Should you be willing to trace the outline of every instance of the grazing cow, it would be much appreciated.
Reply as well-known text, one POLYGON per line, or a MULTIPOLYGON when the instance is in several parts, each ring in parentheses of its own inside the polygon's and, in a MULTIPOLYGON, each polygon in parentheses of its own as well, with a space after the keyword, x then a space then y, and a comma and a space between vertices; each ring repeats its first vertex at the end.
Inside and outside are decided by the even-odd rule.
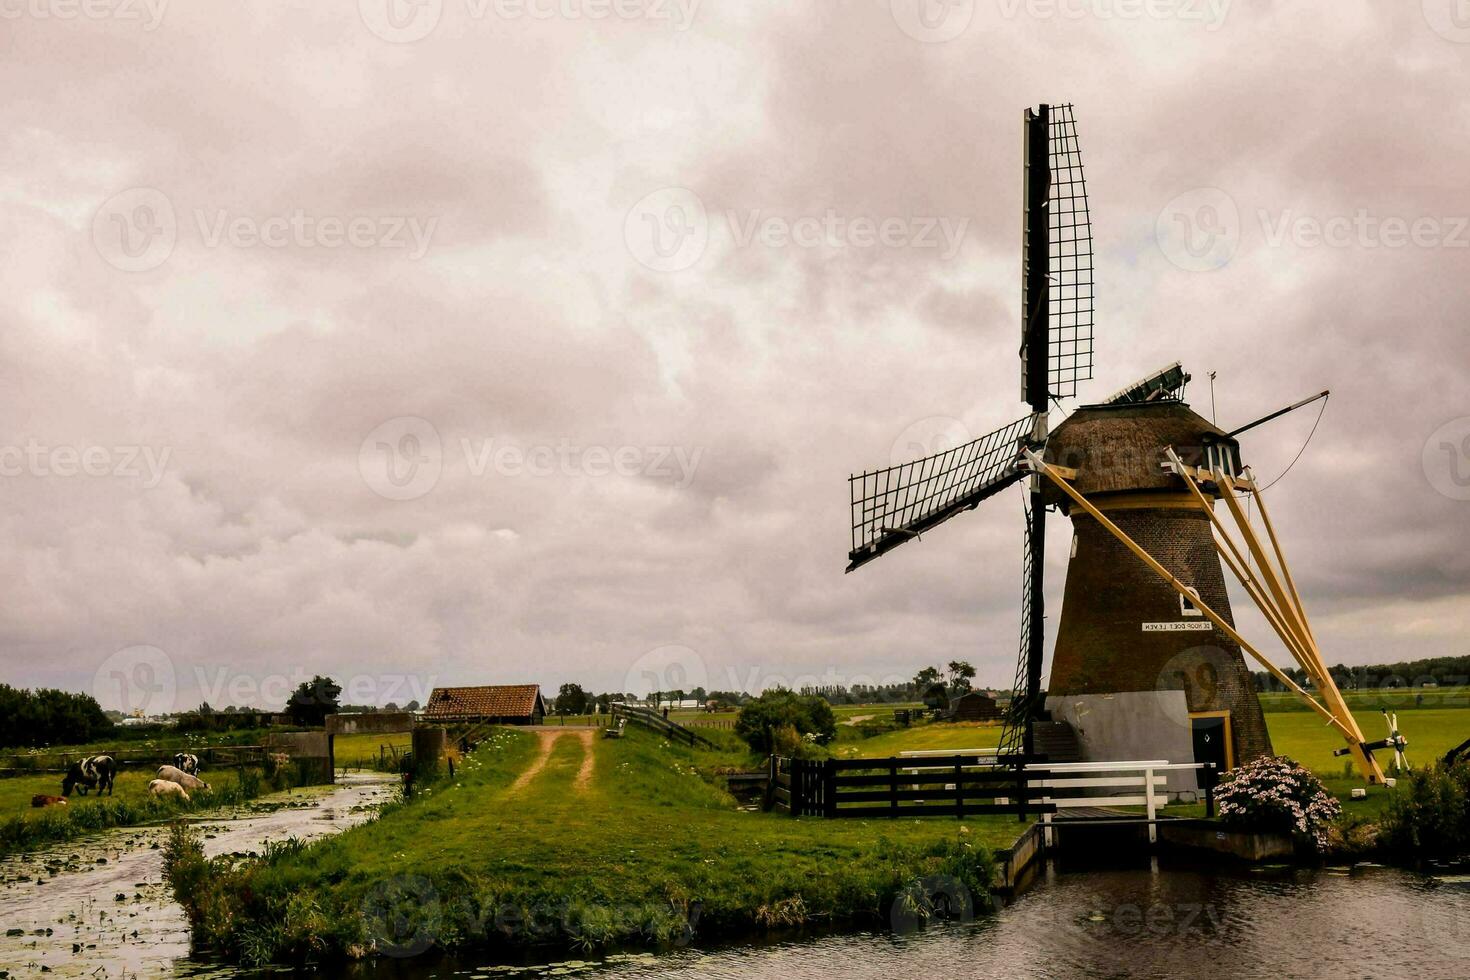
POLYGON ((174 766, 164 765, 157 770, 157 777, 162 780, 170 781, 179 785, 185 789, 194 791, 211 789, 209 784, 196 776, 189 774, 174 766))
POLYGON ((116 767, 113 757, 102 755, 87 758, 72 764, 62 782, 63 795, 69 797, 75 787, 84 797, 90 789, 96 788, 99 797, 104 789, 112 796, 116 767))
POLYGON ((178 798, 185 802, 189 802, 190 798, 184 787, 175 782, 164 779, 155 779, 149 782, 149 790, 152 795, 160 797, 168 796, 178 798))
POLYGON ((197 775, 199 771, 199 760, 197 755, 184 753, 179 753, 174 756, 174 763, 175 767, 188 774, 193 775, 197 775))
POLYGON ((63 797, 41 794, 37 794, 32 797, 31 804, 32 808, 40 808, 57 805, 67 806, 67 800, 63 797))

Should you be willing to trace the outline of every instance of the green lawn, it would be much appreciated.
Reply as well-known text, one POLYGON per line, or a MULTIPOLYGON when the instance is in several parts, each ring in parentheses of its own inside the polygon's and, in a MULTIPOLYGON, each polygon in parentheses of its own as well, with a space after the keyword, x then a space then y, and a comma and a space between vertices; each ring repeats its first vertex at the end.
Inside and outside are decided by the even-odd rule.
POLYGON ((338 768, 373 768, 378 761, 380 749, 390 757, 392 753, 385 747, 391 747, 400 755, 411 748, 412 740, 411 732, 386 734, 361 734, 337 735, 333 741, 335 764, 338 768))
MULTIPOLYGON (((1266 719, 1275 754, 1288 756, 1313 770, 1323 774, 1337 775, 1342 773, 1346 757, 1333 757, 1332 751, 1344 745, 1342 739, 1313 712, 1267 712, 1266 719)), ((1470 708, 1411 708, 1398 711, 1399 730, 1409 742, 1406 754, 1412 764, 1424 764, 1441 757, 1449 750, 1470 737, 1470 708)), ((1354 713, 1367 739, 1372 740, 1383 737, 1387 731, 1383 718, 1377 713, 1355 708, 1354 713)), ((1390 757, 1380 754, 1380 762, 1387 770, 1390 757)))
POLYGON ((396 876, 414 874, 431 881, 441 912, 454 922, 437 926, 442 942, 473 941, 524 945, 538 936, 495 927, 509 909, 515 922, 539 921, 553 942, 599 944, 611 941, 644 944, 665 933, 671 911, 681 917, 698 900, 701 935, 712 936, 775 925, 887 922, 888 903, 908 882, 933 873, 988 876, 988 853, 1012 844, 1024 825, 1011 818, 832 821, 742 810, 696 768, 724 757, 692 751, 632 727, 622 740, 582 739, 574 731, 560 735, 543 761, 540 738, 533 732, 503 730, 459 765, 455 782, 436 785, 414 802, 280 861, 214 876, 214 897, 195 901, 196 936, 245 955, 244 943, 269 934, 275 958, 318 943, 345 948, 357 940, 363 902, 396 876), (293 931, 284 909, 294 902, 320 911, 320 921, 293 931))

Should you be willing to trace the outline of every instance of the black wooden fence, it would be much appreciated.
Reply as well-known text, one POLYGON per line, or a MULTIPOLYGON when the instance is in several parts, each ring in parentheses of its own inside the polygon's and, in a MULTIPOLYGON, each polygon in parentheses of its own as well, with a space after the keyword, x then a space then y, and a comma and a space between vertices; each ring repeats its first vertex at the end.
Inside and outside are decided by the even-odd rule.
POLYGON ((1027 781, 1048 778, 1049 772, 1032 769, 1023 772, 1009 761, 973 755, 812 761, 780 757, 770 758, 769 793, 771 805, 797 816, 820 816, 828 818, 887 818, 933 816, 961 817, 984 814, 1016 814, 1022 818, 1056 811, 1055 805, 1034 800, 1027 781))

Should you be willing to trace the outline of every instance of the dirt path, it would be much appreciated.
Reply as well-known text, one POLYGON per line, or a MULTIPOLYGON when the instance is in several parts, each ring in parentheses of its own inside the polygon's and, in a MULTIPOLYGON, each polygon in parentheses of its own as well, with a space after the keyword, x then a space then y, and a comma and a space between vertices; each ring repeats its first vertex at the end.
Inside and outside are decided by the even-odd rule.
POLYGON ((564 736, 577 736, 582 745, 583 759, 574 783, 574 788, 581 793, 589 788, 591 779, 595 771, 595 732, 591 730, 574 730, 541 730, 536 732, 540 742, 539 753, 529 766, 511 785, 509 792, 514 793, 520 792, 545 769, 557 741, 564 736))
POLYGON ((522 791, 546 766, 556 741, 562 733, 553 731, 537 731, 537 735, 540 740, 539 753, 528 768, 517 778, 510 788, 510 792, 514 793, 522 791))
POLYGON ((586 792, 590 786, 591 780, 595 770, 595 740, 593 731, 584 731, 579 733, 583 747, 583 760, 574 784, 577 791, 586 792))

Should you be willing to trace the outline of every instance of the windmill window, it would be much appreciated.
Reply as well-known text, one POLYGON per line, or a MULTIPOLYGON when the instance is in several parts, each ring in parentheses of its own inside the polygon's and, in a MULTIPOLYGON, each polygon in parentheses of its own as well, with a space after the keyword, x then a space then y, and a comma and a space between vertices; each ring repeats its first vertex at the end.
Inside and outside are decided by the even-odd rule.
MULTIPOLYGON (((1186 617, 1199 617, 1203 615, 1197 604, 1181 593, 1179 597, 1180 603, 1181 614, 1186 617)), ((1185 586, 1186 591, 1197 601, 1199 598, 1199 592, 1193 587, 1185 586)))

